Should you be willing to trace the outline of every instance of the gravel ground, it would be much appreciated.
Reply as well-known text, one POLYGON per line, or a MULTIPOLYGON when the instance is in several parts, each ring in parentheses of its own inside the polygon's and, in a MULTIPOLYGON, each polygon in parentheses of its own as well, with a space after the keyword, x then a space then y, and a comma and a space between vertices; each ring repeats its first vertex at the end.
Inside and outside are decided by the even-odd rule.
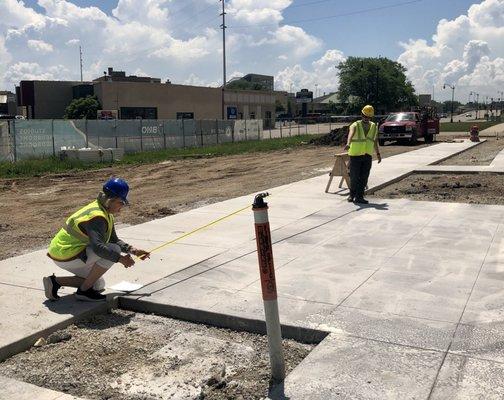
POLYGON ((495 138, 487 138, 487 141, 476 146, 458 155, 447 159, 438 165, 490 165, 497 154, 504 149, 504 140, 498 140, 495 138))
MULTIPOLYGON (((0 364, 0 374, 37 385, 88 399, 109 400, 200 399, 218 400, 229 399, 263 399, 268 393, 270 373, 267 340, 264 336, 215 328, 151 315, 115 310, 108 314, 96 316, 89 320, 69 327, 50 336, 46 345, 32 348, 11 358, 0 364)), ((313 346, 302 344, 289 340, 284 340, 284 350, 288 373, 310 352, 313 346)))
POLYGON ((374 193, 373 197, 390 198, 407 198, 413 200, 420 200, 446 202, 454 202, 478 204, 504 204, 504 175, 485 173, 479 173, 477 174, 415 174, 408 177, 399 182, 386 187, 374 193))

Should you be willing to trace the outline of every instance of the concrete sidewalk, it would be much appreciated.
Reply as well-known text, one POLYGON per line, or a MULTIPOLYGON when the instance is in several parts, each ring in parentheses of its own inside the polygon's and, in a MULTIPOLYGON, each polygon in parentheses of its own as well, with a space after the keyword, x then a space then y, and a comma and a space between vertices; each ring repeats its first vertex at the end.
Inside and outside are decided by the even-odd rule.
MULTIPOLYGON (((367 399, 460 398, 461 393, 489 394, 486 398, 499 398, 504 393, 502 335, 498 329, 503 308, 500 262, 504 254, 502 222, 504 207, 388 200, 362 207, 346 203, 345 190, 324 194, 328 176, 324 175, 273 189, 269 202, 282 323, 293 327, 313 329, 331 333, 288 377, 283 387, 271 398, 310 399, 352 398, 367 399)), ((145 285, 142 289, 119 300, 130 307, 169 313, 178 307, 206 313, 252 320, 264 320, 258 277, 253 221, 250 211, 246 211, 153 253, 152 259, 128 271, 116 266, 107 275, 109 286, 124 280, 145 285)), ((99 311, 100 306, 78 303, 70 295, 55 303, 45 302, 40 279, 56 269, 43 250, 0 262, 3 279, 0 285, 0 327, 5 334, 0 337, 0 360, 33 343, 36 338, 85 314, 99 311)), ((249 195, 120 230, 119 235, 135 245, 152 248, 250 204, 254 196, 249 195)), ((471 142, 439 144, 385 159, 380 165, 374 164, 369 185, 371 191, 427 165, 474 146, 471 142)))

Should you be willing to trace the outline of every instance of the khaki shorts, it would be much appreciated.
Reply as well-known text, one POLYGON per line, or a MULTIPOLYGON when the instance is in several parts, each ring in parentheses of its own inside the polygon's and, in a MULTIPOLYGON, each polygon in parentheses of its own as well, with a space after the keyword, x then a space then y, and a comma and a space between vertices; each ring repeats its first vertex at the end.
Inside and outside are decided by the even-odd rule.
MULTIPOLYGON (((57 266, 71 273, 76 276, 86 279, 95 263, 101 267, 108 270, 113 266, 114 262, 112 261, 101 258, 88 246, 86 249, 87 261, 85 264, 81 259, 77 259, 65 262, 53 260, 57 266)), ((96 282, 93 287, 96 290, 101 290, 105 289, 105 281, 102 275, 96 282)), ((110 243, 109 242, 108 246, 119 252, 121 251, 119 245, 110 243)))

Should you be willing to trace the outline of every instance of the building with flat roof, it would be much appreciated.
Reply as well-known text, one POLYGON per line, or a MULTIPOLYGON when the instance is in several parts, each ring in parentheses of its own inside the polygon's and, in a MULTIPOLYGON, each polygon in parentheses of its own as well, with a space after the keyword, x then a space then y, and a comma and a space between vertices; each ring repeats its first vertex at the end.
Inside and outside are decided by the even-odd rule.
POLYGON ((15 116, 17 113, 16 95, 12 92, 8 91, 0 91, 0 115, 6 115, 15 116))
MULTIPOLYGON (((52 81, 22 81, 18 89, 20 104, 27 109, 28 118, 62 118, 66 108, 73 99, 94 94, 100 102, 102 110, 111 111, 121 119, 172 119, 183 118, 206 119, 221 119, 222 107, 222 88, 205 87, 173 84, 169 81, 163 83, 159 78, 127 76, 124 71, 115 71, 110 67, 107 74, 90 82, 52 81)), ((275 122, 275 92, 264 90, 238 90, 226 89, 224 93, 225 116, 229 119, 264 119, 266 128, 275 122)))

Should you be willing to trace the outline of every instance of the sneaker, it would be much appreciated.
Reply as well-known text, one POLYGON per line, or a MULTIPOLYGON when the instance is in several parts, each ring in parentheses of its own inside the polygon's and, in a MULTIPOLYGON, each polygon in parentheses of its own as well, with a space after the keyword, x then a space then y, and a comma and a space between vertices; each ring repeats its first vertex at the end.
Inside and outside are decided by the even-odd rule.
POLYGON ((347 202, 351 203, 354 202, 354 198, 352 196, 348 196, 347 201, 347 202))
POLYGON ((84 291, 79 288, 76 293, 75 296, 77 300, 91 302, 101 302, 106 301, 106 296, 99 293, 93 289, 91 288, 85 291, 84 291))
POLYGON ((363 198, 357 198, 355 201, 355 203, 362 204, 369 204, 369 201, 363 198))
POLYGON ((43 278, 43 284, 46 298, 53 301, 58 300, 60 297, 57 293, 59 289, 61 286, 56 280, 56 278, 54 274, 50 276, 48 276, 43 278))

